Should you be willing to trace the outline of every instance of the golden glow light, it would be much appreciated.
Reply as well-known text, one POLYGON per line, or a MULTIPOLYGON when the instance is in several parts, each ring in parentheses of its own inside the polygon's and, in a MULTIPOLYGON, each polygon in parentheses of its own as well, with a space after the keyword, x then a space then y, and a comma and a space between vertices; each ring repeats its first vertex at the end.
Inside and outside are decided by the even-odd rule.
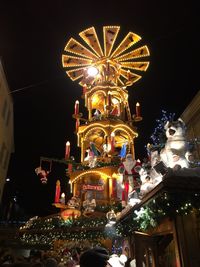
POLYGON ((120 28, 120 26, 103 26, 103 50, 101 47, 95 28, 91 27, 79 33, 80 36, 87 46, 89 46, 89 49, 77 41, 73 38, 70 39, 64 49, 65 53, 62 57, 62 63, 64 68, 70 68, 70 70, 66 71, 67 75, 74 81, 78 79, 82 80, 78 83, 82 85, 86 82, 90 90, 97 85, 105 85, 126 86, 130 86, 141 78, 141 76, 131 71, 129 76, 126 69, 130 69, 138 71, 146 71, 149 65, 149 61, 135 61, 135 59, 149 56, 149 51, 147 46, 141 46, 127 53, 125 51, 129 49, 141 40, 140 36, 130 31, 119 44, 116 49, 113 50, 120 28), (94 77, 99 74, 95 80, 90 78, 85 77, 84 72, 87 67, 88 69, 88 73, 90 77, 94 77), (94 70, 94 66, 98 67, 98 71, 94 70))
POLYGON ((61 196, 61 198, 65 198, 65 193, 62 193, 61 196))
POLYGON ((122 123, 114 125, 108 124, 107 124, 93 123, 93 124, 86 126, 88 127, 81 130, 80 128, 79 134, 85 132, 85 137, 88 136, 90 130, 93 130, 94 128, 98 129, 96 128, 102 129, 106 134, 105 128, 110 128, 110 127, 115 129, 118 130, 125 131, 127 134, 130 140, 132 140, 133 136, 138 137, 138 133, 134 132, 130 126, 122 124, 122 123))
POLYGON ((72 181, 74 183, 75 182, 83 176, 87 174, 96 174, 102 176, 100 177, 105 179, 107 178, 111 178, 111 176, 110 176, 105 173, 101 171, 95 170, 89 170, 87 171, 80 173, 82 174, 77 175, 75 179, 72 181))
POLYGON ((118 99, 114 98, 112 98, 112 103, 115 105, 119 103, 118 99))
POLYGON ((87 71, 88 75, 93 77, 97 75, 99 71, 98 70, 96 67, 92 66, 88 68, 87 71))

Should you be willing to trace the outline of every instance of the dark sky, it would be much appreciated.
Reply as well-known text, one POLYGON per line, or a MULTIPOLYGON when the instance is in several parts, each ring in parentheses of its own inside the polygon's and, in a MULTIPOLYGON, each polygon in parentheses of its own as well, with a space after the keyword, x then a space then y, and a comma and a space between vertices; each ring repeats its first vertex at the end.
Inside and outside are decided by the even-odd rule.
POLYGON ((81 97, 82 89, 76 82, 72 82, 66 75, 62 67, 61 58, 66 42, 72 37, 78 40, 78 32, 92 26, 96 28, 98 35, 102 36, 102 27, 106 25, 117 25, 121 26, 119 42, 130 30, 142 37, 142 43, 148 45, 150 52, 150 65, 142 79, 129 88, 129 102, 132 113, 135 113, 135 102, 141 102, 143 121, 137 124, 139 136, 136 142, 136 158, 144 157, 144 146, 150 141, 150 137, 156 124, 156 119, 160 118, 162 108, 168 112, 175 112, 177 117, 181 114, 200 88, 199 71, 199 45, 198 41, 200 30, 199 13, 194 1, 141 1, 127 0, 120 3, 113 1, 69 1, 63 0, 51 1, 18 1, 0 0, 0 55, 3 62, 14 104, 14 120, 15 152, 12 156, 8 173, 19 193, 19 201, 26 213, 35 214, 50 214, 55 190, 55 180, 59 178, 64 179, 64 166, 54 165, 48 186, 42 186, 33 170, 39 166, 40 156, 59 159, 64 158, 65 143, 68 139, 71 143, 71 153, 78 161, 80 150, 76 148, 75 122, 72 118, 75 100, 79 99, 81 111, 85 111, 81 97))

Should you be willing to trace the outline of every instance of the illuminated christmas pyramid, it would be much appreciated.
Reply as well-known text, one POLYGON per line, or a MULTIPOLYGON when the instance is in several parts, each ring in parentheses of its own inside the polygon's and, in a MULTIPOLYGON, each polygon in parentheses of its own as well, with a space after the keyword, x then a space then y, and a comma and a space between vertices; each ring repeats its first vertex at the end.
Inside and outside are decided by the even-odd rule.
MULTIPOLYGON (((68 173, 69 173, 73 196, 80 200, 80 204, 84 209, 83 214, 88 215, 92 213, 99 205, 111 205, 114 203, 121 202, 123 189, 121 177, 118 171, 120 162, 129 152, 135 159, 134 141, 138 134, 134 125, 135 122, 142 120, 139 103, 136 104, 136 113, 132 116, 129 108, 127 87, 132 85, 142 77, 139 73, 146 71, 150 63, 142 58, 149 56, 149 51, 146 45, 142 46, 138 46, 141 37, 132 32, 128 33, 115 49, 114 48, 120 28, 119 26, 103 26, 103 50, 94 27, 89 28, 79 33, 79 35, 86 44, 87 48, 72 37, 67 43, 65 47, 65 52, 62 57, 62 63, 67 75, 74 81, 78 81, 83 89, 82 96, 85 102, 85 106, 88 111, 88 117, 84 119, 82 114, 79 110, 79 100, 75 104, 75 110, 73 117, 76 121, 77 144, 81 149, 81 164, 77 169, 75 164, 69 164, 68 173)), ((66 159, 69 159, 69 142, 66 145, 66 159)))

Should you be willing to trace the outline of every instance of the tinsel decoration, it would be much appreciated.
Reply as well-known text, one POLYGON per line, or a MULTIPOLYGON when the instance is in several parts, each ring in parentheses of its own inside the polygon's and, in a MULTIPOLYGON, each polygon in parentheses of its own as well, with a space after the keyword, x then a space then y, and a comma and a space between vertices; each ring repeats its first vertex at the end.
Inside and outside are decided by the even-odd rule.
POLYGON ((164 129, 164 125, 165 125, 167 121, 173 121, 175 116, 175 113, 167 113, 167 111, 163 110, 162 111, 162 117, 160 119, 156 119, 157 125, 154 130, 153 134, 150 137, 153 143, 153 147, 159 148, 161 149, 163 148, 166 141, 165 131, 164 129))

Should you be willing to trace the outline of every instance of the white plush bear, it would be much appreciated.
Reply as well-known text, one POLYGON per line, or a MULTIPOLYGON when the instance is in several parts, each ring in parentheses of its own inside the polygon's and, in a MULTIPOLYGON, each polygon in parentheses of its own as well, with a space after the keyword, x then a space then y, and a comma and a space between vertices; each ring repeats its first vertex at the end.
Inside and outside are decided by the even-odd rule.
POLYGON ((165 147, 161 150, 160 154, 160 158, 166 166, 166 167, 173 168, 188 168, 189 166, 189 162, 186 157, 186 156, 188 152, 188 145, 186 141, 185 134, 185 125, 183 121, 179 118, 177 121, 169 122, 169 121, 165 124, 164 128, 166 132, 167 142, 166 140, 165 147))
POLYGON ((141 181, 142 182, 140 190, 140 195, 142 196, 153 189, 156 186, 153 183, 152 179, 151 178, 146 169, 142 167, 139 172, 141 181))

